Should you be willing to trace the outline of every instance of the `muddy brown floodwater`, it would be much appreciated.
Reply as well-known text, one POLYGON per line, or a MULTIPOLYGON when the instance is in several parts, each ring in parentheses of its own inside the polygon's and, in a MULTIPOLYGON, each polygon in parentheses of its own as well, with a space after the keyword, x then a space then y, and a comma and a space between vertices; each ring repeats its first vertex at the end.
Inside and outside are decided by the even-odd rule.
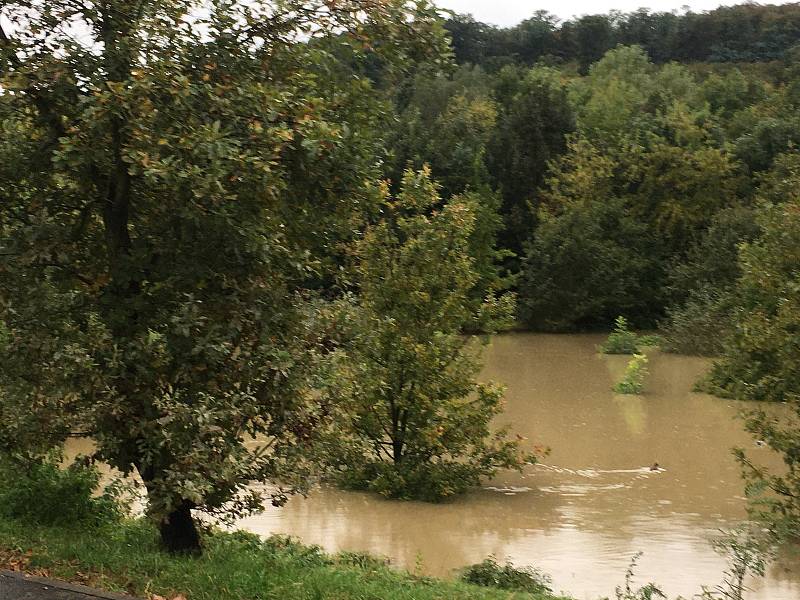
MULTIPOLYGON (((553 449, 543 463, 519 473, 504 473, 481 489, 443 505, 386 501, 373 495, 321 488, 306 498, 294 498, 285 506, 242 521, 240 525, 260 534, 287 533, 330 550, 368 551, 390 557, 395 564, 432 575, 449 576, 457 569, 493 554, 521 565, 532 564, 551 574, 555 589, 584 600, 610 594, 621 581, 632 554, 643 552, 637 571, 637 582, 655 581, 671 595, 689 597, 719 582, 726 563, 714 553, 707 540, 720 528, 731 527, 745 517, 742 481, 729 449, 744 446, 761 461, 772 462, 768 449, 758 448, 735 417, 747 405, 691 392, 694 383, 709 364, 701 359, 650 352, 649 376, 643 396, 619 396, 610 391, 614 381, 622 374, 628 357, 600 356, 596 350, 602 336, 513 334, 496 337, 487 351, 484 377, 507 385, 507 404, 504 419, 515 432, 553 449), (664 470, 649 470, 657 462, 664 470)), ((752 582, 751 600, 800 600, 800 558, 787 554, 771 567, 765 579, 752 582)))

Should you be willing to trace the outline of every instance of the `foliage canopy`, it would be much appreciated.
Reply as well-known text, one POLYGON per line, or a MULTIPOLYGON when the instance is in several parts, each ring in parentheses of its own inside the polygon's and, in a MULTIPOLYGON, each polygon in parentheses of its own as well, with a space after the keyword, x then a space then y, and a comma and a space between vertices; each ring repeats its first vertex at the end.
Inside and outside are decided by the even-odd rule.
MULTIPOLYGON (((359 295, 343 308, 348 312, 345 348, 335 359, 330 393, 342 411, 336 429, 345 431, 345 444, 337 454, 340 480, 349 486, 374 490, 391 497, 441 500, 479 483, 500 468, 520 468, 535 457, 522 451, 519 440, 507 440, 505 430, 491 431, 491 421, 501 410, 502 389, 496 385, 475 383, 478 368, 476 340, 461 334, 466 327, 489 332, 508 321, 514 308, 512 296, 488 296, 477 307, 469 295, 479 280, 469 249, 469 238, 475 226, 475 210, 468 197, 458 197, 443 205, 426 168, 420 172, 406 171, 398 196, 392 199, 384 188, 381 218, 366 231, 356 250, 354 274, 359 295)), ((338 434, 332 443, 339 447, 343 442, 338 434)))
MULTIPOLYGON (((241 2, 230 0, 107 1, 23 0, 4 3, 0 55, 2 134, 0 141, 0 320, 3 324, 0 445, 44 449, 74 432, 94 437, 98 457, 125 473, 137 472, 147 488, 150 512, 160 523, 164 542, 170 550, 196 550, 199 542, 190 511, 236 514, 260 506, 261 497, 246 483, 279 479, 288 491, 301 485, 319 415, 307 392, 306 371, 318 334, 305 326, 304 290, 325 249, 330 253, 340 232, 352 230, 352 218, 368 208, 364 182, 375 174, 369 131, 362 128, 375 108, 363 100, 370 84, 355 77, 324 76, 332 57, 311 42, 324 37, 363 53, 373 51, 370 40, 377 37, 386 62, 400 68, 416 53, 442 56, 440 26, 428 4, 388 0, 241 2)), ((278 489, 272 500, 282 502, 285 489, 278 489)))

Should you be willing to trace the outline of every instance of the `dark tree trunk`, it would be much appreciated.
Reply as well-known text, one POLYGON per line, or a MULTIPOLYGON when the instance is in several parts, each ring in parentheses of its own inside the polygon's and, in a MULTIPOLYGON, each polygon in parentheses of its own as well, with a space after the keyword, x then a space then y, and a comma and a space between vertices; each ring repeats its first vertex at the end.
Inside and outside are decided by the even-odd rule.
POLYGON ((401 464, 403 457, 403 443, 401 439, 396 439, 392 441, 393 455, 393 461, 395 465, 401 464))
POLYGON ((201 550, 199 534, 191 513, 191 506, 188 502, 184 502, 166 517, 162 519, 159 528, 163 547, 169 552, 175 554, 200 554, 201 550))

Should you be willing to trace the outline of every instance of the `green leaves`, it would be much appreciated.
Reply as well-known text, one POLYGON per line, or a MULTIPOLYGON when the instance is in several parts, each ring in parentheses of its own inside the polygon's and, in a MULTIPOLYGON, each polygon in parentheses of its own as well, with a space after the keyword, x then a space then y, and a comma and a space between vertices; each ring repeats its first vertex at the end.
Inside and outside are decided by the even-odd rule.
POLYGON ((606 341, 599 349, 606 354, 613 354, 634 355, 639 352, 639 340, 637 335, 633 332, 629 330, 627 320, 622 316, 618 316, 616 320, 614 329, 606 341))
POLYGON ((411 52, 434 53, 444 38, 429 5, 393 0, 250 2, 201 2, 193 0, 145 1, 132 11, 130 2, 113 0, 76 9, 72 1, 28 0, 4 4, 2 17, 12 19, 15 38, 2 46, 17 57, 1 63, 2 89, 16 92, 0 94, 0 241, 0 317, 14 341, 0 345, 0 446, 23 445, 37 451, 58 443, 72 430, 93 436, 100 457, 125 473, 137 471, 147 487, 151 514, 160 521, 179 507, 235 514, 256 508, 261 500, 245 489, 248 482, 282 480, 275 499, 306 485, 314 438, 325 412, 311 397, 309 369, 321 337, 312 329, 307 289, 313 276, 330 279, 335 263, 369 206, 379 144, 371 129, 379 107, 367 98, 369 87, 315 50, 316 37, 335 50, 356 34, 369 47, 373 35, 380 36, 382 57, 402 68, 411 52), (66 21, 83 33, 77 42, 57 26, 66 21))
POLYGON ((732 330, 724 344, 722 359, 714 365, 708 384, 710 390, 723 395, 753 400, 794 401, 800 393, 800 378, 796 366, 800 327, 800 287, 797 266, 800 262, 800 205, 796 193, 779 205, 766 205, 758 218, 762 233, 750 243, 740 246, 739 263, 741 274, 733 289, 732 330))
POLYGON ((648 362, 647 356, 643 354, 634 354, 628 364, 621 380, 615 384, 613 388, 615 392, 622 394, 642 394, 645 379, 648 374, 647 364, 648 362))
POLYGON ((763 460, 754 459, 752 451, 746 452, 742 449, 735 449, 733 453, 742 470, 742 475, 746 482, 746 493, 750 504, 749 508, 752 516, 768 528, 772 542, 780 543, 795 539, 800 531, 800 443, 798 420, 800 416, 800 405, 795 395, 790 398, 791 412, 782 411, 778 413, 759 410, 747 411, 744 415, 746 430, 752 434, 758 447, 768 449, 782 459, 785 468, 769 470, 762 466, 763 460))
POLYGON ((383 218, 367 230, 356 248, 354 272, 359 296, 346 306, 345 345, 336 356, 327 392, 340 408, 342 429, 335 431, 331 443, 344 447, 333 455, 340 482, 350 486, 370 489, 392 497, 438 500, 462 492, 499 468, 519 468, 533 457, 523 452, 518 443, 506 440, 503 432, 491 432, 491 419, 500 412, 501 388, 474 382, 479 367, 477 340, 462 337, 462 330, 480 317, 475 313, 493 314, 485 323, 510 318, 514 301, 494 298, 476 306, 469 296, 479 280, 468 248, 475 221, 472 205, 456 199, 443 206, 426 169, 419 172, 406 172, 400 192, 394 200, 384 193, 383 218))

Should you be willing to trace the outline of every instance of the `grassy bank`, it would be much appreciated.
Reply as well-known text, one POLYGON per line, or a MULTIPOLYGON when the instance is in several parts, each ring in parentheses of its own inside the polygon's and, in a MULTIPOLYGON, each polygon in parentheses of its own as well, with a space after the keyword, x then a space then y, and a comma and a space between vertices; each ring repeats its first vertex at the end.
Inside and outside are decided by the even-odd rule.
POLYGON ((359 554, 326 555, 317 548, 305 546, 280 538, 261 539, 247 533, 215 533, 206 537, 206 552, 199 558, 168 556, 158 549, 155 530, 143 521, 130 521, 94 528, 33 526, 13 519, 0 519, 0 568, 17 569, 85 584, 111 591, 127 592, 146 599, 153 593, 170 598, 182 594, 190 600, 332 599, 343 600, 393 599, 424 600, 462 598, 480 600, 508 599, 554 600, 554 596, 517 593, 415 576, 388 567, 379 560, 359 554))

